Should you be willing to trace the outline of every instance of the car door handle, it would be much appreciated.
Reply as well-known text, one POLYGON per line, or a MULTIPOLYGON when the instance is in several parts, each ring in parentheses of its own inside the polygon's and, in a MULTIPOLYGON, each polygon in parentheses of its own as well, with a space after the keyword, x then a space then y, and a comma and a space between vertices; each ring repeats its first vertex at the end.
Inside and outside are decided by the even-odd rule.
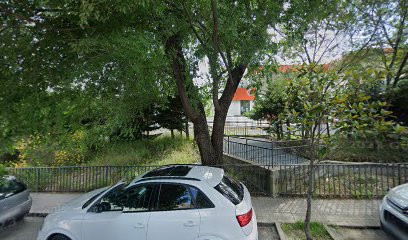
POLYGON ((193 227, 197 225, 194 221, 188 221, 184 223, 184 226, 187 227, 193 227))
POLYGON ((138 223, 133 226, 135 229, 142 229, 146 226, 142 223, 138 223))

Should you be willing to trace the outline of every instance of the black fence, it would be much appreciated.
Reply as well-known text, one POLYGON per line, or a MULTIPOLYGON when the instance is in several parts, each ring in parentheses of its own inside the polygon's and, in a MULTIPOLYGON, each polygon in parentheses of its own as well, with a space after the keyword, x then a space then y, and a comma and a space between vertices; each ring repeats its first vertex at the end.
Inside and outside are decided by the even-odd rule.
MULTIPOLYGON (((21 181, 25 183, 30 190, 34 192, 85 192, 111 185, 123 179, 128 182, 145 173, 159 166, 64 166, 62 167, 42 167, 20 168, 12 168, 8 169, 10 175, 14 176, 21 181)), ((225 165, 221 166, 227 173, 243 182, 253 194, 262 195, 267 195, 267 186, 268 172, 255 166, 248 165, 244 166, 234 165, 225 165)))
MULTIPOLYGON (((302 197, 306 196, 309 184, 309 174, 312 174, 312 182, 313 196, 317 198, 344 198, 363 199, 378 198, 384 196, 392 187, 408 182, 408 164, 331 164, 319 164, 314 167, 312 172, 309 164, 284 165, 278 167, 273 167, 269 165, 239 165, 233 164, 220 166, 230 175, 244 183, 253 195, 271 196, 302 197)), ((32 192, 84 192, 114 184, 119 180, 124 179, 129 182, 138 176, 156 168, 155 166, 98 166, 76 167, 51 167, 29 168, 15 168, 9 169, 9 173, 25 183, 32 192)))
POLYGON ((351 198, 358 199, 377 198, 382 197, 392 188, 403 183, 407 183, 408 179, 408 164, 372 164, 368 163, 362 164, 339 164, 319 164, 315 165, 312 172, 310 165, 281 165, 279 168, 279 176, 278 181, 279 195, 286 196, 306 196, 309 184, 309 174, 312 174, 312 182, 313 196, 324 198, 351 198))
POLYGON ((63 167, 43 167, 21 168, 13 168, 9 169, 9 174, 14 176, 26 184, 31 191, 38 192, 84 192, 110 185, 122 179, 123 179, 128 181, 157 167, 154 166, 65 166, 63 167))
POLYGON ((304 140, 287 141, 283 142, 277 141, 273 142, 259 139, 234 137, 226 136, 223 141, 223 150, 226 154, 252 162, 260 165, 275 166, 277 165, 298 164, 306 162, 306 158, 310 151, 310 145, 304 140))

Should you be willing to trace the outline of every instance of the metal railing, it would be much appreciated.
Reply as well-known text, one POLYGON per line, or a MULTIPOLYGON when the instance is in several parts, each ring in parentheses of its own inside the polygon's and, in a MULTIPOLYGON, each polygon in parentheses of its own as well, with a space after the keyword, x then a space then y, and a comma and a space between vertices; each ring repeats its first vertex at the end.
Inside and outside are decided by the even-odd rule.
MULTIPOLYGON (((333 197, 340 198, 378 198, 383 196, 387 193, 389 189, 408 181, 408 164, 373 164, 369 163, 359 164, 345 164, 337 163, 335 164, 318 164, 313 168, 312 181, 313 196, 318 197, 329 198, 333 197)), ((279 194, 283 196, 306 196, 309 183, 309 175, 312 169, 310 165, 281 165, 279 169, 279 178, 278 183, 279 194)))
POLYGON ((12 168, 8 169, 10 175, 14 176, 26 184, 31 191, 40 192, 84 192, 113 184, 119 180, 124 179, 129 181, 134 178, 155 168, 155 166, 64 166, 60 167, 42 167, 20 168, 12 168))
MULTIPOLYGON (((111 185, 122 179, 129 182, 135 178, 159 166, 63 166, 61 167, 41 167, 19 168, 8 168, 9 174, 14 176, 21 181, 25 183, 31 192, 85 192, 111 185)), ((247 165, 243 166, 237 165, 224 165, 219 167, 223 168, 227 173, 243 182, 253 194, 267 195, 268 191, 268 181, 269 171, 260 168, 256 166, 247 165)))
MULTIPOLYGON (((267 131, 267 130, 270 126, 269 124, 261 121, 227 121, 226 123, 225 121, 224 131, 224 135, 231 136, 267 136, 269 135, 267 131)), ((208 122, 208 125, 211 132, 212 130, 213 122, 208 122)))
MULTIPOLYGON (((329 164, 319 164, 314 167, 312 182, 313 196, 317 198, 346 198, 363 199, 378 198, 384 196, 390 188, 408 182, 408 164, 351 164, 331 163, 329 164)), ((142 174, 157 167, 154 166, 93 166, 85 167, 76 166, 72 167, 46 167, 24 168, 10 168, 9 172, 27 185, 32 192, 85 192, 98 188, 111 185, 121 179, 129 181, 142 174)), ((309 164, 282 165, 274 168, 269 165, 219 165, 230 175, 244 183, 253 195, 300 197, 306 196, 309 183, 309 176, 311 168, 309 164)))
POLYGON ((303 141, 293 141, 293 144, 289 145, 282 145, 281 142, 273 142, 264 140, 244 138, 225 136, 223 142, 223 151, 228 155, 243 159, 259 165, 275 166, 285 164, 299 164, 308 161, 303 156, 307 156, 307 152, 310 150, 310 146, 303 141))

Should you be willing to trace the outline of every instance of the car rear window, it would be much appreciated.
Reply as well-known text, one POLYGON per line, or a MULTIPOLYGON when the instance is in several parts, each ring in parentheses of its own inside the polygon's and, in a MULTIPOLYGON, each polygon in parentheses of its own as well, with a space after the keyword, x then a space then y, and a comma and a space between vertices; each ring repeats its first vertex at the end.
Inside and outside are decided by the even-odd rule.
POLYGON ((243 199, 244 195, 243 185, 239 182, 225 175, 224 175, 221 181, 215 188, 220 193, 229 200, 235 205, 239 204, 243 199))

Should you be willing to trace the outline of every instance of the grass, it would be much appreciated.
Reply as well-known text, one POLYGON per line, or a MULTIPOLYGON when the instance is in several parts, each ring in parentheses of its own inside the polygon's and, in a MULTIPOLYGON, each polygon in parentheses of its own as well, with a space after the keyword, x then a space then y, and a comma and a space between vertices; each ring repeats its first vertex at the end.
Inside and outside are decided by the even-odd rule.
POLYGON ((93 168, 83 168, 43 169, 39 172, 31 169, 24 171, 19 171, 14 174, 25 182, 31 190, 48 191, 87 191, 112 184, 116 182, 120 179, 132 180, 136 176, 144 173, 152 169, 152 167, 143 167, 144 166, 153 166, 171 164, 187 164, 198 163, 200 158, 196 147, 193 141, 178 137, 172 138, 168 136, 163 136, 158 138, 150 140, 143 140, 131 142, 121 142, 113 143, 98 152, 82 166, 133 166, 138 165, 142 167, 131 168, 121 167, 93 168))
POLYGON ((107 146, 94 155, 95 156, 84 165, 98 166, 117 165, 123 166, 130 165, 154 165, 177 164, 185 164, 198 163, 200 158, 199 157, 198 151, 192 140, 188 140, 180 137, 176 137, 173 139, 169 136, 162 136, 152 140, 141 140, 130 142, 121 142, 113 143, 107 146))
POLYGON ((350 142, 339 140, 335 142, 337 143, 332 150, 328 154, 325 158, 337 161, 364 162, 396 163, 408 162, 408 149, 400 148, 398 146, 395 146, 391 143, 378 142, 378 149, 375 149, 370 142, 361 142, 363 141, 350 142))
MULTIPOLYGON (((304 222, 302 221, 298 221, 294 223, 284 223, 281 225, 283 230, 290 240, 301 240, 306 239, 304 231, 304 222)), ((318 240, 332 240, 332 238, 323 225, 323 224, 316 222, 311 222, 311 233, 313 237, 313 239, 318 240)))

